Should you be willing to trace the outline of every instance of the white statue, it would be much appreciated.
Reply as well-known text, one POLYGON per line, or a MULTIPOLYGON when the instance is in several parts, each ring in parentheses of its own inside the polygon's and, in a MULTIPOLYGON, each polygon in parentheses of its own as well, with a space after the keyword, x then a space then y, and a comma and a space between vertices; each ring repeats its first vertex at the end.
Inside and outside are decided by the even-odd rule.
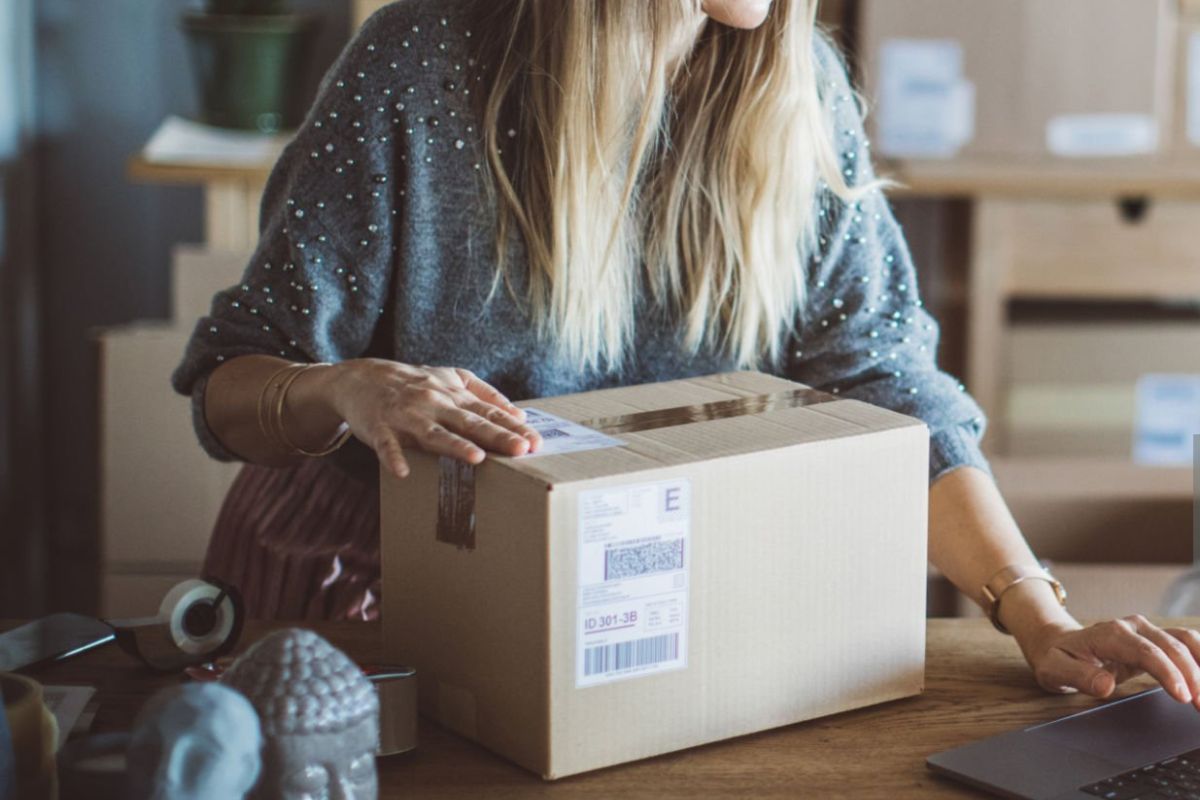
POLYGON ((256 783, 261 767, 260 751, 262 744, 259 720, 254 708, 244 696, 229 688, 214 683, 186 685, 163 690, 152 697, 138 714, 126 753, 128 790, 126 797, 142 800, 242 800, 256 783))
POLYGON ((223 683, 242 692, 257 709, 265 740, 262 777, 254 797, 302 800, 325 796, 374 800, 377 796, 377 779, 374 759, 379 737, 379 702, 374 687, 349 658, 311 630, 285 629, 268 635, 248 649, 221 678, 223 683))

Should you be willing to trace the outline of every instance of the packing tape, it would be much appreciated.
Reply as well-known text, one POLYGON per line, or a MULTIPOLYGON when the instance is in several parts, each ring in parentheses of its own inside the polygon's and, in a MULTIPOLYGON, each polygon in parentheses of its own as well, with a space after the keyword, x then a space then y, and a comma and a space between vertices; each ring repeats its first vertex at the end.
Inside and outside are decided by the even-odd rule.
POLYGON ((776 410, 819 404, 839 400, 836 396, 808 388, 800 388, 776 393, 755 395, 744 397, 594 419, 579 424, 608 435, 664 428, 705 421, 764 413, 776 410))
MULTIPOLYGON (((630 433, 727 418, 758 414, 789 408, 815 405, 840 400, 836 396, 806 387, 784 391, 593 419, 578 423, 604 434, 630 433)), ((462 549, 473 550, 475 546, 475 466, 443 455, 439 460, 437 540, 454 545, 462 549)))
POLYGON ((474 550, 475 544, 475 466, 443 455, 439 460, 437 540, 454 545, 462 549, 474 550))
POLYGON ((240 595, 232 587, 209 580, 189 579, 175 586, 164 597, 157 615, 153 617, 123 620, 109 620, 120 646, 152 668, 162 671, 173 671, 208 661, 231 650, 239 637, 243 622, 243 609, 240 595))
POLYGON ((231 600, 221 588, 205 581, 192 579, 182 582, 171 589, 164 598, 160 606, 159 617, 167 621, 171 640, 181 651, 190 655, 206 655, 220 648, 228 639, 236 622, 231 600), (188 617, 195 614, 197 609, 215 607, 212 624, 198 627, 190 623, 188 617))
POLYGON ((411 667, 396 666, 392 667, 375 667, 363 670, 377 691, 380 710, 378 756, 394 755, 415 749, 418 741, 418 700, 416 671, 411 667))

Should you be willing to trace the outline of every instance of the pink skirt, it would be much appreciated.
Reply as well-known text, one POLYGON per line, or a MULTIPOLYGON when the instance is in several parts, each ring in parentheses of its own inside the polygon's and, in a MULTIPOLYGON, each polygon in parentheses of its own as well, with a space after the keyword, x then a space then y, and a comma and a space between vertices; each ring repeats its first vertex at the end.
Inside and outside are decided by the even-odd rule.
POLYGON ((290 620, 375 620, 380 614, 379 505, 377 492, 318 458, 293 467, 281 469, 248 464, 241 469, 224 502, 206 553, 205 574, 237 587, 243 596, 249 619, 290 620))

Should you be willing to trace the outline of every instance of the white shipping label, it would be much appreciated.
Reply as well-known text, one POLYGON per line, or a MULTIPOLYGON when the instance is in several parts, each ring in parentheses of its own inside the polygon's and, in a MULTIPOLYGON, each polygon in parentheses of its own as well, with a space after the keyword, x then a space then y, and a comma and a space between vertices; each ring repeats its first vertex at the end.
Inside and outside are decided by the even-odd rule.
POLYGON ((684 668, 687 664, 687 648, 690 553, 690 480, 679 479, 611 487, 581 492, 579 497, 578 588, 578 622, 576 652, 576 688, 588 687, 631 677, 684 668))
POLYGON ((975 101, 975 85, 963 76, 963 51, 960 43, 950 39, 889 39, 881 44, 879 63, 880 79, 878 138, 879 151, 887 156, 948 158, 954 155, 974 137, 975 101))
POLYGON ((525 408, 526 423, 539 432, 543 440, 543 446, 537 451, 520 457, 531 458, 544 455, 559 454, 604 448, 623 445, 623 441, 606 435, 595 430, 565 419, 534 408, 525 408))
POLYGON ((1188 138, 1192 145, 1200 147, 1200 33, 1193 33, 1189 36, 1186 99, 1186 109, 1188 138))
POLYGON ((1142 465, 1173 466, 1191 465, 1193 456, 1193 436, 1200 433, 1200 375, 1174 374, 1151 374, 1140 377, 1137 386, 1137 415, 1135 427, 1134 460, 1142 465))
POLYGON ((1047 123, 1046 134, 1047 149, 1054 155, 1066 157, 1118 157, 1151 154, 1159 147, 1159 134, 1158 123, 1150 116, 1142 114, 1077 114, 1056 116, 1047 123))

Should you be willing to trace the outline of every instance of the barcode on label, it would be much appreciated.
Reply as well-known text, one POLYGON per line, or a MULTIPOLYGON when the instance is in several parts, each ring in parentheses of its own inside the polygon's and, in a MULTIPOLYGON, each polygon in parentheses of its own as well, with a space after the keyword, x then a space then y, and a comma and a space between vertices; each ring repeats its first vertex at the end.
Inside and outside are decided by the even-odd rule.
POLYGON ((683 538, 667 541, 658 541, 632 547, 612 549, 605 552, 605 580, 614 580, 683 569, 683 538))
POLYGON ((632 641, 586 648, 584 652, 584 676, 613 672, 677 659, 679 652, 679 633, 671 633, 632 641))
POLYGON ((565 437, 569 437, 570 434, 561 430, 552 428, 538 430, 543 439, 551 439, 565 437))

